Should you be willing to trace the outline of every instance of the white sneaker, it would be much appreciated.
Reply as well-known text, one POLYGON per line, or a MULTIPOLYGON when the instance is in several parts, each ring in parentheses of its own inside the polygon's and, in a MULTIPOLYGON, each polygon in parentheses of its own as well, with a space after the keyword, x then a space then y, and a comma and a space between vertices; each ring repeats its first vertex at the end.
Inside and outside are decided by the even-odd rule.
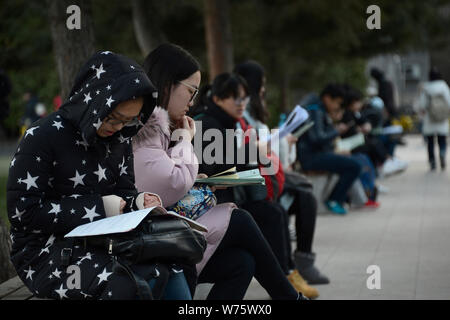
POLYGON ((403 171, 408 167, 408 162, 404 161, 394 158, 390 159, 387 159, 383 165, 382 170, 382 176, 387 176, 403 171))
POLYGON ((394 159, 387 159, 384 163, 381 172, 383 177, 386 176, 393 174, 396 170, 395 163, 393 160, 394 159))
POLYGON ((393 160, 396 165, 399 169, 401 171, 402 171, 406 170, 408 166, 408 162, 394 157, 393 160))

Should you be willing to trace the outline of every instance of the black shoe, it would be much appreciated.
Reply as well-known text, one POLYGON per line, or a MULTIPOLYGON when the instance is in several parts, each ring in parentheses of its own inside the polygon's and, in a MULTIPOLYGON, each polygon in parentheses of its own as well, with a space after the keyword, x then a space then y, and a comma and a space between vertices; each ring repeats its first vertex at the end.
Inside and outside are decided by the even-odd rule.
POLYGON ((446 167, 446 164, 445 157, 440 157, 440 160, 441 170, 444 171, 446 167))
POLYGON ((431 162, 430 165, 430 171, 435 171, 436 169, 436 164, 433 162, 431 162))

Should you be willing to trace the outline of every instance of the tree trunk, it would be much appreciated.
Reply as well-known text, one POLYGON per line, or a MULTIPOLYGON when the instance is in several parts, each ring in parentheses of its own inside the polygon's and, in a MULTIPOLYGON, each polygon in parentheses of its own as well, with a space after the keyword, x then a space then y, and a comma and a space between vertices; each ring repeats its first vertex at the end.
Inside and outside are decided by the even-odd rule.
POLYGON ((91 2, 87 0, 47 0, 49 20, 51 29, 54 53, 61 85, 61 96, 63 101, 67 99, 78 71, 86 61, 95 51, 95 39, 91 16, 91 2), (81 14, 81 29, 77 29, 69 30, 66 24, 67 19, 72 15, 66 12, 68 7, 72 5, 76 5, 80 8, 81 14))
POLYGON ((159 27, 159 21, 160 11, 158 6, 162 3, 156 4, 152 1, 138 0, 132 0, 132 8, 133 22, 136 39, 142 53, 145 58, 147 54, 161 43, 166 41, 166 38, 159 27), (151 11, 151 16, 146 15, 151 11))
POLYGON ((0 283, 1 283, 15 276, 16 272, 10 260, 11 240, 9 236, 9 233, 6 227, 0 218, 0 283))
POLYGON ((231 28, 229 13, 229 4, 228 0, 204 0, 205 11, 204 15, 205 19, 205 25, 206 41, 208 56, 209 72, 210 82, 219 74, 225 72, 231 72, 233 68, 233 52, 231 28))

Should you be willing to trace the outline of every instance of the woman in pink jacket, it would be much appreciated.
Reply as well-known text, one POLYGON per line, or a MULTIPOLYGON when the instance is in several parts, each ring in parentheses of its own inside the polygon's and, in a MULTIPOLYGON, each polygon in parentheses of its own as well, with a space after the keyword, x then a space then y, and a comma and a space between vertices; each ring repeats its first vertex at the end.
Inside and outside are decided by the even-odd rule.
MULTIPOLYGON (((198 174, 198 163, 191 142, 196 130, 194 121, 186 115, 197 94, 201 78, 199 63, 186 51, 180 47, 170 44, 163 44, 151 52, 145 60, 144 69, 154 85, 158 88, 158 106, 145 125, 133 139, 134 166, 137 189, 159 194, 164 207, 169 207, 184 197, 193 186, 198 174), (171 135, 175 129, 184 129, 181 141, 171 142, 171 135)), ((199 283, 214 283, 207 299, 243 299, 253 275, 274 299, 296 299, 303 298, 289 283, 268 244, 253 219, 246 211, 238 209, 234 203, 224 203, 214 206, 196 220, 209 228, 206 237, 208 245, 202 261, 196 265, 199 283)))

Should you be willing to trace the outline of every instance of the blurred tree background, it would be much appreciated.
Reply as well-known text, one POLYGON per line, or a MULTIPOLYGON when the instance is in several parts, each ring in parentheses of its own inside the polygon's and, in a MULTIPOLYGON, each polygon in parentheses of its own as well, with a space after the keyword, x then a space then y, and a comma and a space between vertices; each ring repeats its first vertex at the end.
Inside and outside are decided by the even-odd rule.
MULTIPOLYGON (((24 93, 33 92, 45 106, 48 114, 53 111, 53 100, 56 95, 66 96, 76 72, 88 55, 97 50, 108 50, 126 55, 141 63, 146 55, 159 44, 167 41, 180 45, 197 57, 202 66, 202 84, 206 83, 220 72, 231 71, 234 65, 249 59, 256 60, 265 67, 267 82, 267 97, 270 114, 269 126, 277 125, 280 112, 288 112, 307 93, 320 91, 327 82, 346 82, 364 91, 368 83, 367 60, 379 54, 401 54, 416 51, 425 51, 430 54, 431 63, 441 70, 446 80, 450 81, 450 32, 450 0, 409 1, 376 0, 376 2, 365 0, 130 0, 0 0, 0 68, 6 72, 12 84, 12 92, 9 97, 10 112, 3 124, 8 138, 13 145, 19 136, 21 121, 25 108, 24 93), (70 17, 64 8, 71 4, 78 4, 81 10, 81 30, 67 30, 64 20, 70 17), (366 12, 368 5, 377 4, 381 12, 381 29, 368 30, 366 23, 369 16, 366 12)), ((0 161, 0 262, 5 263, 0 269, 0 282, 12 276, 11 266, 7 265, 8 241, 6 211, 6 181, 10 158, 8 151, 2 150, 0 161)))
MULTIPOLYGON (((448 1, 441 0, 421 1, 416 0, 400 1, 380 0, 376 2, 361 0, 312 1, 264 0, 133 0, 129 1, 109 0, 84 0, 91 8, 88 13, 81 11, 81 20, 84 14, 89 14, 94 29, 96 50, 109 50, 130 56, 140 63, 148 52, 162 42, 169 41, 183 46, 197 57, 202 64, 203 84, 209 80, 210 70, 229 70, 231 64, 250 59, 258 61, 265 67, 268 86, 268 98, 271 114, 270 125, 277 124, 279 112, 289 111, 304 94, 313 91, 317 92, 329 81, 345 81, 361 89, 366 88, 367 80, 365 69, 367 59, 377 54, 389 52, 401 53, 416 49, 423 49, 441 53, 449 50, 448 25, 448 1), (381 8, 381 30, 370 30, 365 26, 368 15, 365 8, 376 3, 381 8), (224 53, 227 62, 220 65, 219 57, 211 56, 212 51, 224 53), (218 13, 209 8, 218 7, 218 13), (221 31, 225 35, 221 41, 221 31)), ((23 95, 27 90, 36 93, 49 112, 53 110, 52 99, 62 91, 55 61, 54 47, 59 45, 52 42, 48 0, 2 0, 0 15, 0 67, 6 71, 12 82, 13 90, 10 98, 11 112, 5 123, 12 138, 18 136, 18 124, 24 108, 23 95)))

